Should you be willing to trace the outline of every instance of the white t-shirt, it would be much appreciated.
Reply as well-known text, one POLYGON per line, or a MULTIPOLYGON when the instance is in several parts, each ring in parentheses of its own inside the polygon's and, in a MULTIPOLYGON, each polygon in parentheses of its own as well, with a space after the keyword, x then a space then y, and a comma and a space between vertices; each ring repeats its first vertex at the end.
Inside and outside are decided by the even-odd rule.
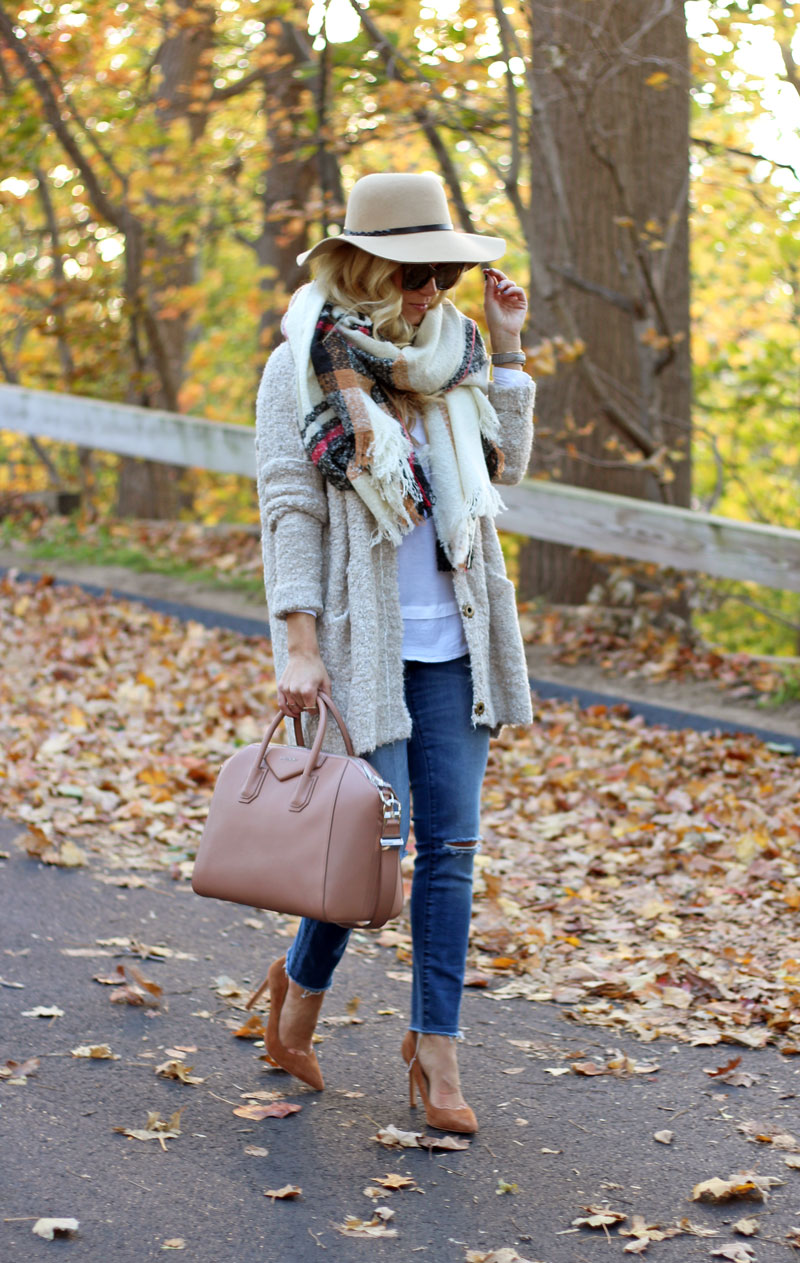
MULTIPOLYGON (((452 572, 437 569, 437 540, 433 518, 425 518, 404 536, 397 548, 398 587, 403 624, 403 660, 442 662, 465 656, 468 649, 454 592, 452 572)), ((409 428, 416 445, 420 462, 427 471, 425 456, 425 433, 421 418, 417 417, 409 428)))

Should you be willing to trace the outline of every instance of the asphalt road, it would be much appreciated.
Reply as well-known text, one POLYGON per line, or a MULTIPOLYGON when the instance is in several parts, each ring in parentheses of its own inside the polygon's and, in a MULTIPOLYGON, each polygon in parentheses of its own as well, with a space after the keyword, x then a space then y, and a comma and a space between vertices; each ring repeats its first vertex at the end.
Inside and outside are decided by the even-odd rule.
POLYGON ((736 1125, 752 1119, 790 1131, 798 1127, 797 1067, 775 1051, 638 1042, 613 1032, 575 1025, 562 1005, 494 1001, 484 993, 465 993, 462 1068, 465 1090, 482 1128, 465 1153, 382 1149, 372 1138, 379 1127, 421 1128, 409 1110, 399 1049, 408 1009, 407 967, 370 932, 358 935, 345 958, 324 1013, 342 1022, 323 1026, 319 1057, 328 1086, 320 1095, 265 1067, 254 1044, 234 1038, 225 1023, 242 1015, 216 994, 215 980, 225 974, 243 985, 258 980, 287 943, 287 923, 278 917, 200 899, 185 884, 146 875, 147 886, 130 890, 105 883, 99 869, 59 870, 27 859, 12 841, 19 826, 0 822, 2 916, 0 1062, 39 1057, 39 1069, 23 1085, 0 1081, 0 1260, 7 1263, 66 1256, 93 1263, 138 1263, 173 1253, 164 1243, 183 1240, 180 1257, 200 1263, 422 1260, 462 1263, 468 1249, 480 1252, 514 1247, 522 1259, 554 1263, 588 1263, 620 1256, 629 1238, 571 1225, 587 1205, 600 1204, 664 1227, 683 1218, 717 1229, 717 1237, 682 1236, 651 1244, 645 1257, 680 1261, 711 1258, 711 1251, 736 1240, 730 1225, 744 1215, 757 1216, 761 1233, 751 1241, 757 1263, 791 1258, 785 1237, 800 1220, 800 1172, 786 1168, 782 1152, 747 1140, 736 1125), (696 1182, 752 1168, 783 1180, 765 1204, 699 1205, 688 1200, 696 1182), (165 992, 158 1009, 110 1003, 111 988, 92 979, 131 961, 165 992), (611 1047, 661 1066, 655 1073, 619 1078, 562 1073, 576 1056, 598 1059, 611 1047), (293 1116, 252 1121, 233 1114, 246 1092, 277 1089, 303 1108, 293 1116), (181 1107, 180 1135, 161 1146, 115 1133, 114 1127, 142 1128, 151 1109, 165 1118, 181 1107), (395 1238, 353 1239, 336 1231, 349 1215, 369 1221, 377 1204, 391 1207, 395 1238), (203 1082, 195 1087, 157 1077, 154 1069, 176 1045, 195 1049, 184 1058, 203 1082), (741 1068, 760 1076, 748 1089, 722 1085, 702 1072, 742 1052, 741 1068), (40 1216, 76 1217, 81 1223, 75 1236, 46 1243, 31 1233, 40 1216), (395 1191, 374 1204, 362 1190, 390 1172, 411 1176, 420 1190, 395 1191), (97 942, 117 938, 172 950, 171 957, 139 959, 124 947, 97 942), (108 1043, 120 1060, 77 1060, 69 1050, 83 1043, 108 1043), (264 1192, 290 1183, 303 1188, 299 1200, 273 1202, 264 1192), (60 1018, 23 1016, 38 1005, 60 1007, 60 1018), (653 1140, 665 1128, 675 1133, 669 1146, 653 1140), (361 1023, 346 1024, 353 1008, 361 1023), (508 1041, 530 1041, 524 1051, 508 1041))

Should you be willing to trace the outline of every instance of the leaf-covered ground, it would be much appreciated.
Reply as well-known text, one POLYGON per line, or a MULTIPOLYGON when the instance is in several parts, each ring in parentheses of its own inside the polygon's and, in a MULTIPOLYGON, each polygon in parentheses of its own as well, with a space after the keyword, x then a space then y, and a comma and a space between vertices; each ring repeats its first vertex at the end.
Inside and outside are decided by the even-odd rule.
MULTIPOLYGON (((762 659, 743 653, 724 652, 695 635, 691 641, 654 617, 663 599, 660 590, 632 604, 618 604, 621 589, 612 585, 600 596, 601 603, 574 608, 522 606, 521 623, 526 641, 550 649, 553 662, 571 666, 590 663, 608 676, 651 681, 693 681, 711 684, 730 699, 768 703, 800 697, 800 668, 795 660, 762 659)), ((25 504, 9 510, 3 523, 6 542, 30 549, 34 558, 121 564, 239 587, 260 594, 262 590, 261 548, 257 529, 206 526, 200 523, 111 519, 77 522, 25 504)), ((658 573, 653 569, 650 581, 658 589, 658 573)))
POLYGON ((710 684, 729 698, 766 704, 800 696, 800 670, 797 659, 760 658, 744 653, 725 652, 695 635, 691 640, 669 625, 660 625, 646 604, 637 606, 587 605, 576 608, 523 606, 520 622, 526 642, 550 649, 552 661, 567 666, 589 663, 610 677, 651 681, 692 681, 710 684))
MULTIPOLYGON (((620 708, 579 711, 573 704, 539 701, 531 730, 505 731, 493 746, 484 797, 484 849, 480 855, 469 982, 498 998, 515 995, 562 1001, 579 1021, 625 1028, 648 1040, 662 1034, 699 1044, 725 1041, 757 1047, 774 1041, 786 1052, 800 1051, 800 863, 800 761, 746 736, 724 737, 647 727, 620 708)), ((21 821, 22 845, 49 862, 126 874, 165 867, 180 881, 187 877, 217 770, 235 744, 256 740, 275 699, 268 642, 171 619, 137 605, 88 598, 81 591, 6 581, 0 583, 0 813, 21 821)), ((407 959, 410 941, 404 921, 383 932, 382 940, 407 959)))

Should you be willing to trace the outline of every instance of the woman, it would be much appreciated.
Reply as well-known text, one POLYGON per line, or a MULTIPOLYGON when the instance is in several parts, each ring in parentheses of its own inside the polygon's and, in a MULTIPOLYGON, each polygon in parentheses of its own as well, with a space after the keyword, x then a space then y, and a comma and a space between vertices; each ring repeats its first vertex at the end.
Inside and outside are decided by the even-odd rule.
MULTIPOLYGON (((478 1126, 460 1091, 456 1046, 471 910, 472 868, 479 837, 479 803, 491 728, 531 720, 529 687, 515 604, 492 519, 502 506, 494 483, 518 481, 527 466, 532 436, 533 383, 524 371, 519 339, 527 308, 524 292, 490 264, 505 251, 502 240, 453 230, 442 185, 433 174, 366 175, 351 190, 343 234, 326 238, 297 260, 315 262, 315 281, 296 292, 283 324, 286 341, 270 355, 257 402, 257 453, 265 574, 281 710, 292 717, 315 711, 318 690, 330 693, 344 715, 355 746, 393 787, 401 802, 405 840, 413 801, 416 851, 411 900, 413 967, 411 1023, 400 1050, 408 1068, 411 1103, 419 1089, 429 1125, 471 1134, 478 1126), (484 307, 496 369, 490 386, 486 353, 478 329, 446 297, 464 270, 484 264, 484 307)), ((319 1090, 324 1084, 311 1041, 324 996, 350 932, 337 926, 304 919, 289 953, 270 969, 269 1053, 278 1064, 319 1090)))

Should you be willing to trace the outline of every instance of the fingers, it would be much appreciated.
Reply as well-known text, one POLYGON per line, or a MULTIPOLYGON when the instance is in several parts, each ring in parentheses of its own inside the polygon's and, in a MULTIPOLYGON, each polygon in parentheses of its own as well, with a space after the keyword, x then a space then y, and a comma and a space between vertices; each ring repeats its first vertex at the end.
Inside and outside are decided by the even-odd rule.
POLYGON ((330 695, 331 689, 330 679, 324 664, 318 654, 309 655, 300 653, 290 654, 288 662, 278 682, 278 705, 283 714, 296 718, 304 711, 316 713, 318 706, 318 694, 320 689, 330 695))
POLYGON ((513 302, 515 306, 527 303, 525 291, 502 272, 494 268, 486 268, 484 273, 487 289, 487 298, 491 295, 506 302, 513 302))
POLYGON ((278 702, 279 708, 283 713, 295 718, 305 711, 316 713, 317 709, 317 689, 306 689, 302 691, 295 690, 290 692, 279 687, 278 692, 278 702))

